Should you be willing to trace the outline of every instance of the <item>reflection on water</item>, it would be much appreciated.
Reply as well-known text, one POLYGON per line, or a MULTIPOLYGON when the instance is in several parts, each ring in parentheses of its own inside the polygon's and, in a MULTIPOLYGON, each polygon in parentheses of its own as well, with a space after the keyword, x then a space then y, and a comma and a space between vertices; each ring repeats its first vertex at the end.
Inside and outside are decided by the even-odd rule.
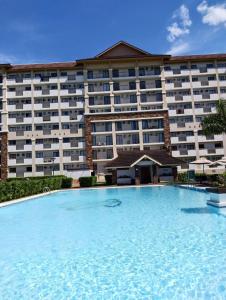
POLYGON ((102 207, 107 207, 111 208, 119 206, 122 204, 122 201, 118 199, 107 199, 103 201, 96 201, 92 203, 91 202, 89 203, 84 204, 80 202, 77 202, 73 203, 73 206, 64 205, 63 208, 69 211, 79 210, 86 209, 96 209, 102 207))

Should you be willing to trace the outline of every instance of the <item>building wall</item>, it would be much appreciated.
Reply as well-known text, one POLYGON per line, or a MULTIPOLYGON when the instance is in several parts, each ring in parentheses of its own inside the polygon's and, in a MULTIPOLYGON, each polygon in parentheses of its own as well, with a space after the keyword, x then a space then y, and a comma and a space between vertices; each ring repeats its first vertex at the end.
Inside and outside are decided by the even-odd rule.
POLYGON ((202 135, 201 122, 204 116, 215 112, 217 100, 221 98, 226 100, 226 60, 216 59, 193 62, 188 59, 181 62, 165 62, 161 59, 153 61, 147 60, 124 60, 110 61, 98 63, 92 62, 77 67, 34 70, 30 68, 19 71, 14 71, 0 67, 0 83, 1 123, 2 141, 4 146, 8 138, 8 147, 2 147, 2 156, 8 157, 7 162, 2 160, 2 177, 8 167, 8 177, 25 176, 35 176, 51 174, 59 174, 78 173, 83 170, 96 168, 99 172, 104 169, 104 163, 117 156, 117 150, 148 149, 166 147, 172 151, 172 155, 187 161, 191 161, 202 156, 214 160, 226 155, 226 139, 219 135, 208 137, 202 135), (155 125, 155 120, 163 118, 163 129, 159 124, 155 125), (105 123, 111 123, 107 129, 101 132, 101 126, 106 126, 105 123), (95 122, 100 125, 97 133, 93 127, 95 122))

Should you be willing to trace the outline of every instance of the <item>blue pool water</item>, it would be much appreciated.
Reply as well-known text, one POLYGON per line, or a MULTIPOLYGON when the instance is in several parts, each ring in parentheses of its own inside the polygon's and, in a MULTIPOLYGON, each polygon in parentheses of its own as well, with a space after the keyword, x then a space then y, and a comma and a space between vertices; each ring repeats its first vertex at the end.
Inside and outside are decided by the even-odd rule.
POLYGON ((172 187, 141 187, 139 188, 122 188, 66 191, 57 193, 0 209, 0 300, 19 299, 86 299, 180 299, 226 299, 226 217, 217 209, 205 206, 209 194, 172 187))

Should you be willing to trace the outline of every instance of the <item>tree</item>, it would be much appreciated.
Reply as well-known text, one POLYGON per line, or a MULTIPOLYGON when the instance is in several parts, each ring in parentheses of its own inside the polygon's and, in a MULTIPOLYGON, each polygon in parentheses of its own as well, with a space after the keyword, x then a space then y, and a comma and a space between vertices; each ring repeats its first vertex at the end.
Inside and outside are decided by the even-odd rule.
POLYGON ((216 113, 205 117, 202 123, 202 128, 205 135, 207 136, 215 134, 226 134, 226 100, 219 100, 216 106, 216 113))

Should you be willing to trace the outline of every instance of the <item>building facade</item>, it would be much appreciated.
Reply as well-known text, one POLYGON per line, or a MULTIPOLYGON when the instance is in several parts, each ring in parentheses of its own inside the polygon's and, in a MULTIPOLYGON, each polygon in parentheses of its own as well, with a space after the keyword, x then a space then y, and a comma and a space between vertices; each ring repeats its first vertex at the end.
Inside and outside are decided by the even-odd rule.
POLYGON ((226 156, 226 139, 221 135, 205 137, 202 132, 201 122, 204 117, 216 111, 216 104, 219 99, 226 99, 226 54, 180 56, 160 55, 151 54, 125 42, 121 41, 94 57, 65 63, 18 65, 0 64, 1 162, 1 178, 66 174, 75 177, 87 175, 93 170, 99 173, 105 172, 105 164, 117 157, 118 151, 167 149, 173 156, 188 162, 203 156, 213 160, 226 156))

